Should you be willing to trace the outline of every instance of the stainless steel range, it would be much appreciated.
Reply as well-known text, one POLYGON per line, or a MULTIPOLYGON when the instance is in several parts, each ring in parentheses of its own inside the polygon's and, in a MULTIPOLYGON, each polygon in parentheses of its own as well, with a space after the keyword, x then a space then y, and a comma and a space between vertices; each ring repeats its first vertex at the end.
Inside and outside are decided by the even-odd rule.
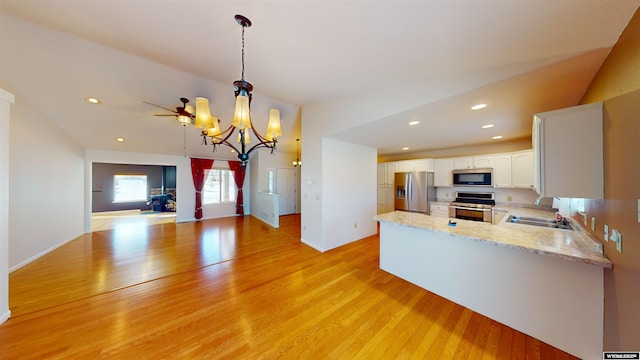
POLYGON ((495 198, 494 193, 488 192, 456 192, 456 199, 449 204, 449 217, 468 220, 488 222, 492 222, 492 209, 495 204, 495 198))

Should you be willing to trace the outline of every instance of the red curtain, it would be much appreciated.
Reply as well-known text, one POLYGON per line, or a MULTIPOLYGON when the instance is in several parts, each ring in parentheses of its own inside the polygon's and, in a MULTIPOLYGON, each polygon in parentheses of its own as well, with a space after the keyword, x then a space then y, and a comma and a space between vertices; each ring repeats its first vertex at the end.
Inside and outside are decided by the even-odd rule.
POLYGON ((204 184, 205 176, 205 171, 211 168, 213 164, 214 160, 210 159, 191 158, 191 165, 192 175, 194 186, 196 191, 195 196, 195 214, 194 212, 195 219, 200 219, 203 217, 202 210, 202 201, 201 192, 204 184))
POLYGON ((236 211, 236 215, 244 215, 243 200, 243 193, 242 189, 244 181, 246 167, 241 165, 243 164, 238 161, 229 161, 229 168, 233 171, 234 175, 234 179, 236 186, 238 190, 237 194, 236 211))

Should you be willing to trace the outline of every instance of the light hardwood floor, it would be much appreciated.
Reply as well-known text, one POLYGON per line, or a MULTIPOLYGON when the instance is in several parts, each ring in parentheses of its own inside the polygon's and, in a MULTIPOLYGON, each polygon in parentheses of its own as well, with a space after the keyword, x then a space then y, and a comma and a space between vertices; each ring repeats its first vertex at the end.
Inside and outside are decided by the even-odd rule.
POLYGON ((566 353, 442 298, 378 269, 379 240, 373 236, 321 254, 300 242, 300 216, 281 217, 280 229, 274 229, 251 217, 208 220, 199 222, 117 227, 84 235, 22 268, 10 273, 10 305, 14 316, 0 327, 0 359, 13 359, 325 359, 575 359, 566 353))
POLYGON ((127 227, 152 225, 156 224, 171 223, 176 221, 176 212, 157 212, 134 210, 126 210, 124 211, 98 212, 92 214, 91 221, 91 227, 92 231, 98 231, 115 229, 117 227, 122 228, 127 227))

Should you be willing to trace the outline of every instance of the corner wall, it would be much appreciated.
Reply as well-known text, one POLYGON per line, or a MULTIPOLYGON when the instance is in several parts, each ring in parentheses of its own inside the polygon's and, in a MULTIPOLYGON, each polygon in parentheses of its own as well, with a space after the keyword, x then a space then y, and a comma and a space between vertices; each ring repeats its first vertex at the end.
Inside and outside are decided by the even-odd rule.
POLYGON ((640 313, 638 306, 640 302, 640 226, 637 217, 638 206, 637 201, 640 197, 640 143, 640 66, 640 11, 637 11, 620 37, 589 87, 581 102, 582 104, 604 101, 603 135, 604 139, 604 199, 584 201, 588 219, 596 217, 596 227, 593 235, 604 244, 604 253, 613 263, 613 269, 605 272, 604 351, 638 351, 640 347, 640 313), (620 231, 623 235, 622 252, 618 253, 614 242, 604 242, 603 229, 605 224, 620 231))
POLYGON ((9 286, 8 282, 9 266, 9 228, 9 160, 10 138, 9 134, 10 128, 10 108, 14 101, 14 95, 0 88, 0 324, 6 321, 11 315, 9 307, 9 286))
POLYGON ((9 266, 12 271, 83 234, 84 200, 84 149, 57 126, 48 115, 41 112, 16 90, 16 97, 21 100, 12 107, 10 130, 9 173, 9 186, 11 195, 9 199, 9 266))

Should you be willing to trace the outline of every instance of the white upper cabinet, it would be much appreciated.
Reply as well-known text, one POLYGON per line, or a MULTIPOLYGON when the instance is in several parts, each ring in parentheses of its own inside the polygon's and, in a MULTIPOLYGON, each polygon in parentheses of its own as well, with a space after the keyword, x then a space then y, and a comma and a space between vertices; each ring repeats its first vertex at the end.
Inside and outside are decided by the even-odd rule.
POLYGON ((386 185, 387 173, 387 164, 385 163, 380 163, 378 164, 377 181, 378 185, 386 185))
POLYGON ((385 163, 378 163, 378 185, 393 185, 394 181, 395 172, 397 172, 397 162, 389 162, 385 163))
POLYGON ((533 150, 524 150, 510 153, 495 155, 494 180, 494 187, 503 188, 521 188, 532 189, 534 182, 534 169, 533 150))
POLYGON ((563 197, 601 199, 604 194, 603 163, 603 136, 602 121, 603 117, 602 108, 603 104, 599 102, 534 115, 533 124, 533 134, 535 190, 542 196, 549 197, 563 197))
POLYGON ((453 169, 468 169, 473 168, 473 158, 471 157, 462 157, 460 158, 453 158, 453 169))
POLYGON ((495 156, 494 179, 494 187, 504 187, 508 188, 512 187, 512 154, 501 154, 495 156))
POLYGON ((515 152, 511 154, 511 166, 512 170, 511 175, 513 188, 520 188, 533 189, 535 180, 534 171, 534 157, 533 150, 527 150, 525 151, 515 152))
POLYGON ((525 150, 510 153, 481 155, 466 157, 409 160, 383 163, 378 164, 378 185, 393 188, 394 174, 398 172, 425 171, 434 172, 434 185, 438 187, 452 187, 452 170, 457 169, 486 168, 493 168, 494 187, 509 188, 533 188, 534 181, 533 150, 525 150))
POLYGON ((482 155, 484 156, 463 157, 453 158, 453 169, 460 169, 483 168, 495 168, 495 157, 492 155, 482 155))
POLYGON ((377 204, 377 213, 379 214, 389 212, 394 210, 394 179, 398 164, 397 162, 378 163, 378 181, 377 204))
POLYGON ((452 187, 452 177, 451 172, 454 166, 454 162, 452 158, 444 158, 440 159, 434 159, 434 185, 442 187, 452 187))
POLYGON ((417 159, 415 160, 406 160, 398 162, 398 168, 397 172, 402 172, 423 171, 427 171, 434 172, 434 163, 433 159, 417 159))
POLYGON ((473 159, 473 167, 476 168, 494 168, 495 166, 495 156, 491 155, 487 155, 485 156, 474 156, 473 159))

